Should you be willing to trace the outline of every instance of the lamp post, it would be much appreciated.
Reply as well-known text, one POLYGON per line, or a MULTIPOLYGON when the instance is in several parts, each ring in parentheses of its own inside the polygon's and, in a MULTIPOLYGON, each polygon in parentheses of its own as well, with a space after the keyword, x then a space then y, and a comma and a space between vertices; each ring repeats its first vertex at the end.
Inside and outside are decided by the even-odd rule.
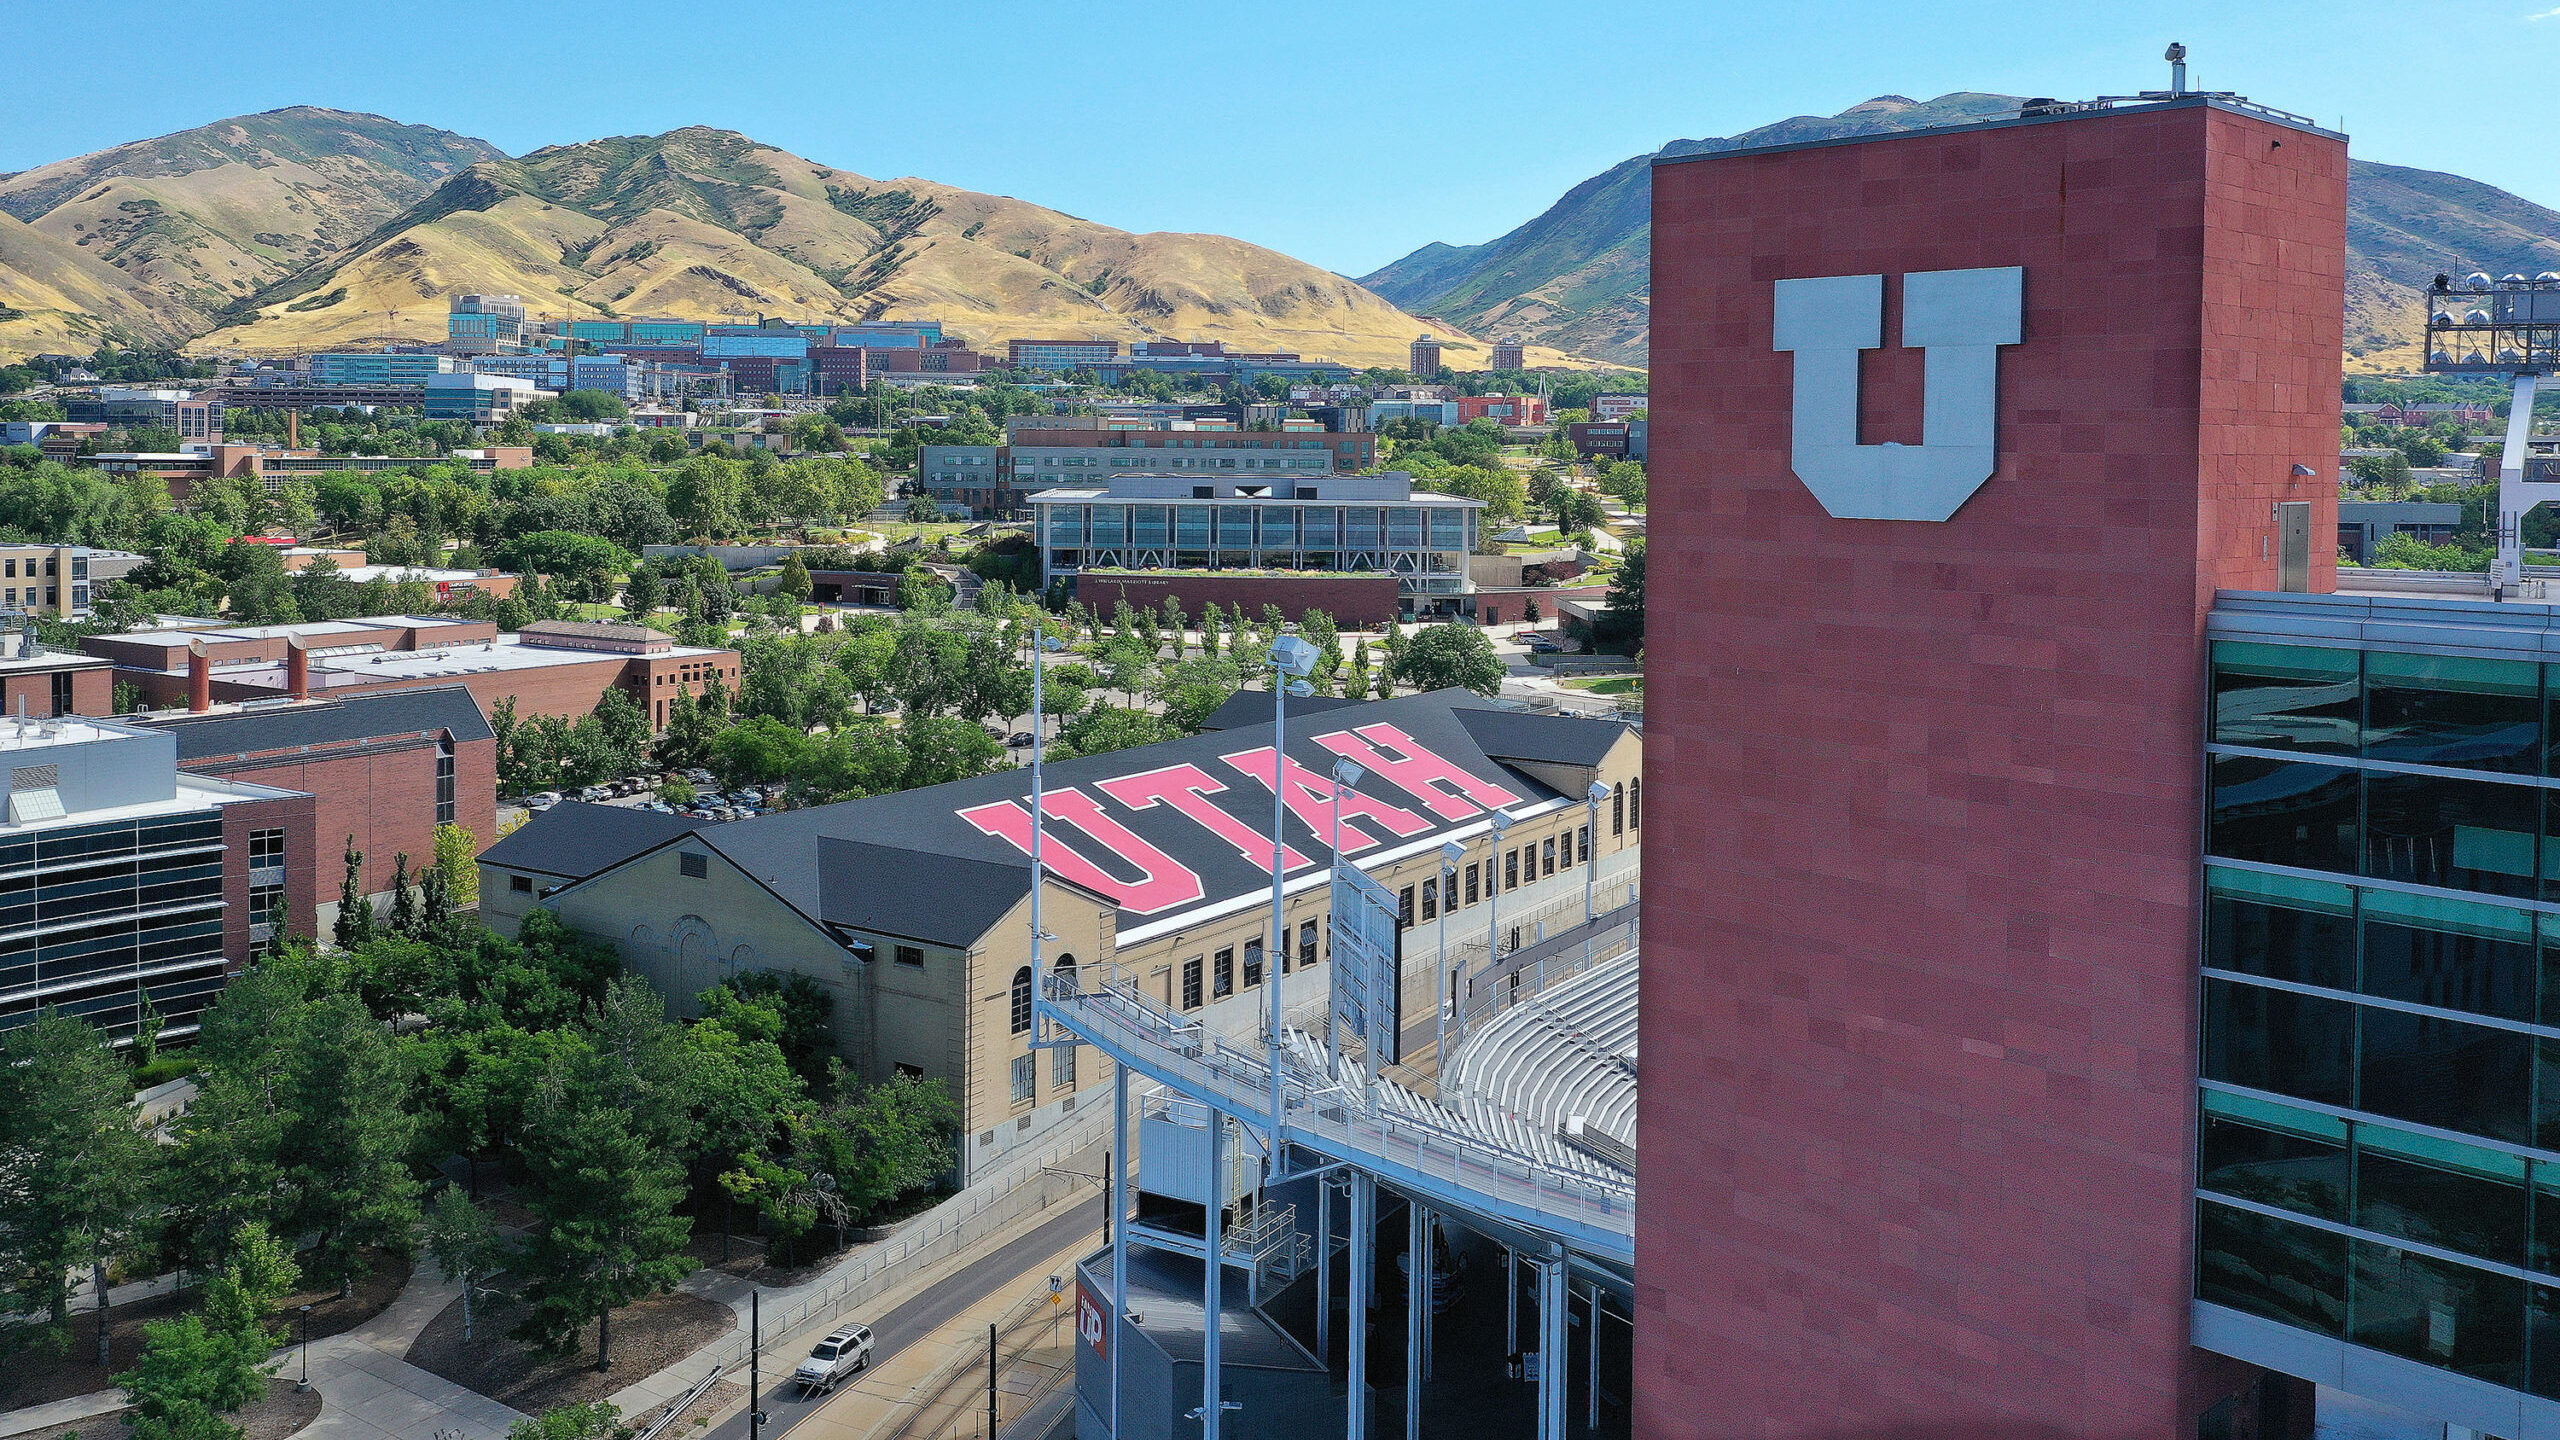
POLYGON ((1034 1040, 1041 1038, 1037 1018, 1048 1000, 1042 966, 1043 942, 1051 938, 1042 925, 1042 898, 1044 887, 1043 839, 1045 834, 1043 761, 1045 746, 1044 691, 1045 653, 1064 648, 1063 642, 1044 635, 1037 617, 1032 630, 1033 728, 1031 803, 1031 895, 1030 918, 1031 939, 1030 968, 1032 973, 1035 1025, 1034 1040))
POLYGON ((1586 791, 1588 821, 1584 832, 1589 852, 1586 858, 1586 925, 1595 918, 1596 869, 1598 853, 1596 842, 1598 834, 1598 806, 1610 793, 1608 787, 1595 780, 1586 791))
POLYGON ((1451 840, 1443 845, 1440 852, 1442 877, 1440 914, 1437 929, 1437 948, 1438 1005, 1435 1020, 1435 1079, 1444 1075, 1449 1011, 1455 991, 1447 965, 1447 941, 1459 865, 1466 852, 1464 844, 1451 840))
MULTIPOLYGON (((1508 814, 1498 809, 1489 816, 1490 833, 1493 842, 1491 856, 1487 861, 1488 935, 1488 972, 1499 960, 1498 900, 1501 880, 1501 842, 1512 822, 1508 814)), ((1458 1029, 1462 1038, 1466 1028, 1466 1018, 1462 1007, 1458 1016, 1458 1029)))
MULTIPOLYGON (((1355 787, 1366 774, 1365 768, 1344 757, 1335 761, 1331 773, 1333 782, 1330 857, 1328 880, 1331 889, 1335 871, 1344 863, 1341 847, 1341 805, 1345 789, 1355 787)), ((1339 1073, 1339 1038, 1333 1018, 1333 1006, 1328 1003, 1326 1029, 1328 1056, 1328 1080, 1339 1073)), ((1328 913, 1332 910, 1329 896, 1328 913)))
POLYGON ((312 1305, 305 1304, 298 1307, 298 1319, 300 1334, 300 1376, 296 1386, 297 1393, 306 1393, 311 1389, 308 1365, 308 1326, 312 1305))
POLYGON ((1283 634, 1274 640, 1267 659, 1272 668, 1275 715, 1271 882, 1271 940, 1264 959, 1263 981, 1269 993, 1268 1046, 1272 1132, 1269 1139, 1272 1158, 1276 1165, 1283 1126, 1282 1057, 1285 1024, 1281 980, 1282 960, 1288 938, 1284 904, 1284 837, 1286 766, 1285 737, 1285 700, 1293 694, 1303 696, 1313 693, 1307 677, 1319 658, 1315 645, 1299 636, 1283 634))

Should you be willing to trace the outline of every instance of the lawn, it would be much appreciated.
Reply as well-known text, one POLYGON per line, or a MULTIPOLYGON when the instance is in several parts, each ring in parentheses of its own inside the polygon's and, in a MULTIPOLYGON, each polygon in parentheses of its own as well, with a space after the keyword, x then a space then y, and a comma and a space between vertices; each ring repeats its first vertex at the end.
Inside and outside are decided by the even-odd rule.
POLYGON ((1561 680, 1560 687, 1601 695, 1642 694, 1644 678, 1640 675, 1620 675, 1583 679, 1561 680))

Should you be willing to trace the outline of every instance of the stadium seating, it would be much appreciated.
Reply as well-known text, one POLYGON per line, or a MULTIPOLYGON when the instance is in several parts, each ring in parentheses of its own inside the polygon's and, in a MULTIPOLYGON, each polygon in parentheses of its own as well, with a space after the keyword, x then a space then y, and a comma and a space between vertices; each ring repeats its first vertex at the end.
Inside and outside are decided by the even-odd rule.
POLYGON ((1635 1143, 1638 956, 1629 952, 1504 1009, 1479 1026, 1458 1046, 1440 1086, 1443 1105, 1463 1115, 1474 1129, 1488 1131, 1515 1130, 1551 1137, 1573 1117, 1631 1148, 1635 1143))

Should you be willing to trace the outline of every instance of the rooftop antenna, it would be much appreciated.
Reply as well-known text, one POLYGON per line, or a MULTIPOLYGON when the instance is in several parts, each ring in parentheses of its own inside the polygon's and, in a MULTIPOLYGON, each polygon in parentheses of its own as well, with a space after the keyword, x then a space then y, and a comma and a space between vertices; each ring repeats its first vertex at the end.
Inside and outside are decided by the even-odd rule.
POLYGON ((2171 66, 2170 92, 2173 97, 2182 96, 2187 92, 2187 48, 2181 43, 2173 42, 2166 47, 2164 58, 2171 66))

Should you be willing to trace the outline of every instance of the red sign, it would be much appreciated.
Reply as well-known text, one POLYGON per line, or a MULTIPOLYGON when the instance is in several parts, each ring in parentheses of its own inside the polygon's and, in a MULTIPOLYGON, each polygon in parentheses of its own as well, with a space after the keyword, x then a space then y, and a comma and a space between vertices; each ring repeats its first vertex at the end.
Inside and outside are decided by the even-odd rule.
POLYGON ((1108 1360, 1108 1328, 1106 1324, 1107 1306, 1096 1298, 1079 1277, 1077 1307, 1077 1332, 1081 1341, 1093 1348, 1099 1357, 1108 1360))

